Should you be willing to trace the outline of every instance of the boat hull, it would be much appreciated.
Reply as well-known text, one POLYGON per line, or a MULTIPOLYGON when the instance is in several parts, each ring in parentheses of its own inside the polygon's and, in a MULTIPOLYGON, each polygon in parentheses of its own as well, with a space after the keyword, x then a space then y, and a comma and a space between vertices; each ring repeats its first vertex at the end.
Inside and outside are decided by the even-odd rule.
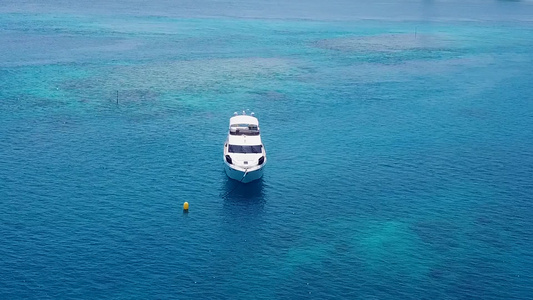
POLYGON ((225 164, 225 169, 226 175, 230 178, 243 183, 247 183, 260 179, 263 175, 263 167, 260 168, 253 171, 250 171, 246 173, 246 177, 244 171, 238 170, 231 167, 226 163, 225 164))

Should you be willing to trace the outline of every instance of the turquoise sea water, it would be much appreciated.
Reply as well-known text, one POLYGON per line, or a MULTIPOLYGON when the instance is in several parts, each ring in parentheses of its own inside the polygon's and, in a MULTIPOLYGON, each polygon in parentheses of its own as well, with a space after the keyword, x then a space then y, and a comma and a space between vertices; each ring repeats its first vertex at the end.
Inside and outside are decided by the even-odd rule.
POLYGON ((178 2, 158 0, 148 4, 141 1, 75 3, 71 1, 3 1, 0 16, 0 299, 8 299, 396 299, 533 299, 533 39, 533 3, 526 1, 451 1, 347 2, 260 2, 220 1, 178 2), (269 160, 262 181, 238 186, 224 176, 222 153, 229 117, 242 109, 252 109, 260 121, 269 160), (190 213, 182 214, 182 203, 190 202, 190 213))

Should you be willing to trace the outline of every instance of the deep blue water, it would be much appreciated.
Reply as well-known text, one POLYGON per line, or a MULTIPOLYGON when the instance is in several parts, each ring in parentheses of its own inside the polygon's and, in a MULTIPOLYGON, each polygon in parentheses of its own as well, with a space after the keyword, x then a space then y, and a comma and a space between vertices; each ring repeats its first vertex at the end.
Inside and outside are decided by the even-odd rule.
POLYGON ((326 2, 198 1, 23 1, 2 0, 0 16, 0 299, 334 299, 533 299, 533 18, 533 4, 529 1, 330 1, 326 2), (262 181, 240 186, 225 177, 221 151, 232 112, 251 108, 259 119, 269 160, 262 181), (190 203, 190 213, 182 214, 182 203, 190 203))

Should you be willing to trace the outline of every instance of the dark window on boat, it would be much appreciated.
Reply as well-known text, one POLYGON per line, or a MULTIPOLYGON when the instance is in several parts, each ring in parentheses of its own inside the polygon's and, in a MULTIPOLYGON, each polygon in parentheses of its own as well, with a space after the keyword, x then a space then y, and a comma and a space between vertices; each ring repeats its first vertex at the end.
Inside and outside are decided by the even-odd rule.
POLYGON ((228 151, 231 153, 261 153, 262 151, 262 145, 247 146, 235 145, 229 145, 228 147, 228 151))

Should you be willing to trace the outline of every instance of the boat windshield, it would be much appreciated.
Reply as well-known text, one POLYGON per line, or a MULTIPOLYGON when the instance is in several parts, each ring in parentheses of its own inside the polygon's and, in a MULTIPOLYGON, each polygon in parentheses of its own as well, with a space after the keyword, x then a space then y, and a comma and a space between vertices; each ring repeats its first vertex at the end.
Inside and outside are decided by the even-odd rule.
POLYGON ((228 147, 228 151, 231 153, 262 153, 262 145, 245 146, 239 145, 229 145, 228 147))

